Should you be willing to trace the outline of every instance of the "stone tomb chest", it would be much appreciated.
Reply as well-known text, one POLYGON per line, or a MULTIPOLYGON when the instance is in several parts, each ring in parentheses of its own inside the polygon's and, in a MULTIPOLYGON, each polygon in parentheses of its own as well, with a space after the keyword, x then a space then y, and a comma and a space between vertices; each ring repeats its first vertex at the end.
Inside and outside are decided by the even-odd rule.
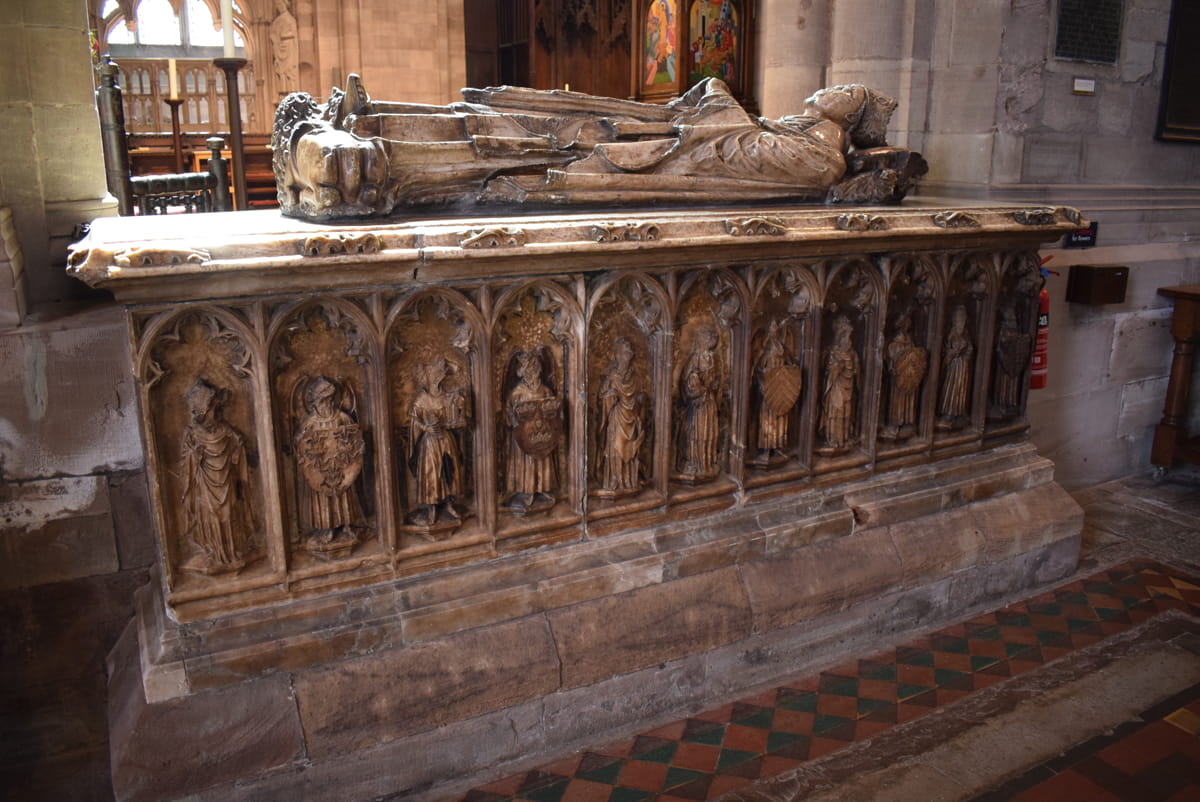
POLYGON ((141 595, 137 624, 114 654, 113 782, 121 798, 159 798, 206 791, 213 799, 338 788, 347 798, 419 788, 654 720, 820 660, 833 644, 896 636, 1065 575, 1077 559, 1081 514, 1027 442, 1026 400, 1040 277, 1037 247, 1085 224, 1071 208, 957 207, 910 201, 901 206, 848 209, 778 206, 397 220, 341 228, 288 220, 275 213, 99 220, 71 257, 71 272, 126 304, 160 554, 158 580, 141 595), (220 708, 229 728, 271 725, 270 748, 204 733, 161 740, 161 727, 220 708), (430 738, 459 744, 450 758, 430 738))

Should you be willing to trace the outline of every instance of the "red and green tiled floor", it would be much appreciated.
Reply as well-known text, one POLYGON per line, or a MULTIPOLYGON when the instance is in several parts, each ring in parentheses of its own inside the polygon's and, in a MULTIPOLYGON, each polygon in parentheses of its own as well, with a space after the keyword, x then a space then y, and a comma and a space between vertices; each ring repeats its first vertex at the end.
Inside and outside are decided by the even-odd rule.
MULTIPOLYGON (((1157 563, 1140 561, 1121 565, 891 649, 658 728, 626 740, 584 751, 470 791, 462 798, 468 802, 527 800, 534 802, 625 802, 710 799, 784 772, 922 716, 959 699, 1130 628, 1168 609, 1200 613, 1200 582, 1157 563)), ((1014 780, 1003 796, 986 795, 980 799, 1071 799, 1200 799, 1200 735, 1200 691, 1193 698, 1179 700, 1174 707, 1127 728, 1128 743, 1120 738, 1077 749, 1014 780), (1188 781, 1165 796, 1129 796, 1112 789, 1130 787, 1146 793, 1141 774, 1159 763, 1188 781), (1064 794, 1068 783, 1088 783, 1102 790, 1093 797, 1064 794)))

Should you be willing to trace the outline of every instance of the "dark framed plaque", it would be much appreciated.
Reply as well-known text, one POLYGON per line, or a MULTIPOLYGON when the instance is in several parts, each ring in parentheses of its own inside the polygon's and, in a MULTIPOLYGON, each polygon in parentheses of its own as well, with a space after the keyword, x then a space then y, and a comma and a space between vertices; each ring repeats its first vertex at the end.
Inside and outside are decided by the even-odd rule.
POLYGON ((1200 40, 1200 0, 1173 0, 1160 101, 1156 138, 1166 141, 1191 142, 1200 143, 1200 59, 1196 58, 1195 43, 1200 40))

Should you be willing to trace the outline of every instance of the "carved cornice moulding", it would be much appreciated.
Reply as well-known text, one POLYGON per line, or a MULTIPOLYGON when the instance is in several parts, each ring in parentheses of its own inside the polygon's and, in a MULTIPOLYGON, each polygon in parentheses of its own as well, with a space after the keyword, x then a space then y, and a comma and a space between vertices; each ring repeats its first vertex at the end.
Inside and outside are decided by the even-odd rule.
POLYGON ((188 216, 97 219, 88 237, 71 248, 67 272, 92 286, 111 291, 120 302, 139 303, 210 299, 324 288, 347 288, 415 281, 420 283, 488 276, 651 267, 656 265, 778 257, 806 258, 846 253, 1047 243, 1089 223, 1072 207, 1029 207, 1002 205, 950 206, 911 200, 894 207, 750 207, 647 211, 643 214, 580 213, 449 218, 391 219, 365 225, 325 226, 288 219, 273 211, 222 213, 219 227, 203 225, 207 218, 188 216))

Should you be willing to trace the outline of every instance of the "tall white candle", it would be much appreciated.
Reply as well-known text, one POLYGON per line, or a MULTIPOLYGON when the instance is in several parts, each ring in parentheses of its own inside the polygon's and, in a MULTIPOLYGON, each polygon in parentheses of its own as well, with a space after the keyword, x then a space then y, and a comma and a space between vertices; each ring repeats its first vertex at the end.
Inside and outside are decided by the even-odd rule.
POLYGON ((175 59, 169 59, 168 67, 169 71, 169 97, 173 100, 179 98, 178 82, 177 65, 175 59))
POLYGON ((234 32, 232 0, 221 0, 220 6, 221 16, 221 24, 223 35, 223 54, 225 58, 232 58, 236 57, 236 52, 234 38, 234 32))

